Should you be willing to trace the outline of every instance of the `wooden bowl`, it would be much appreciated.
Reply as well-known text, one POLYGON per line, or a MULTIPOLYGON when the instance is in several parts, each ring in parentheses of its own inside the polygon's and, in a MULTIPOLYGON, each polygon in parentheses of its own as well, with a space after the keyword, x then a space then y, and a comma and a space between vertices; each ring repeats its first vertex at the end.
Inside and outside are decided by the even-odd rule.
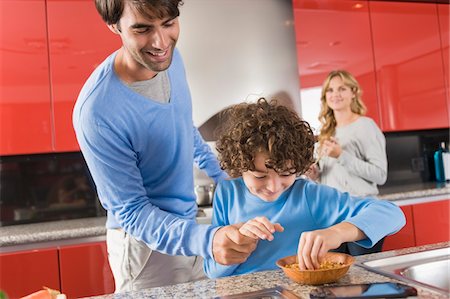
POLYGON ((296 264, 296 255, 285 257, 277 261, 276 264, 279 267, 284 271, 285 275, 295 282, 303 284, 314 285, 318 285, 322 284, 335 282, 346 274, 349 268, 354 262, 354 258, 349 255, 341 253, 328 252, 321 263, 326 262, 343 263, 343 265, 330 269, 305 270, 301 270, 293 268, 286 267, 286 265, 296 264))

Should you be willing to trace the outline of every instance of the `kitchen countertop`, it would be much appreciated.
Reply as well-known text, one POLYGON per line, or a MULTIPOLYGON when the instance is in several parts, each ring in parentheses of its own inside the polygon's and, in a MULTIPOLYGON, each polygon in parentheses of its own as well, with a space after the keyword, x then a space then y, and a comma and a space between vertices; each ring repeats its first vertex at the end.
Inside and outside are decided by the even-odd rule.
POLYGON ((437 193, 448 191, 450 190, 450 182, 423 182, 421 183, 417 183, 389 186, 387 185, 379 186, 379 190, 380 196, 388 196, 402 194, 405 196, 408 196, 417 192, 425 192, 428 194, 437 192, 437 193))
MULTIPOLYGON (((137 291, 106 295, 93 297, 88 297, 94 299, 127 299, 168 298, 215 298, 220 296, 231 295, 260 290, 280 286, 291 291, 301 298, 309 298, 309 292, 316 287, 312 286, 298 284, 287 278, 281 270, 272 270, 237 276, 232 276, 215 280, 207 279, 199 281, 137 291)), ((393 281, 397 280, 371 272, 354 264, 347 274, 336 283, 336 285, 378 282, 393 281)), ((450 246, 450 241, 436 244, 378 253, 361 256, 356 257, 356 262, 360 263, 371 260, 415 252, 446 247, 450 246)), ((417 288, 419 298, 448 298, 448 297, 428 289, 409 283, 402 282, 411 285, 417 288)))
POLYGON ((59 245, 65 245, 73 243, 85 243, 91 241, 97 241, 106 240, 106 230, 105 225, 106 221, 106 217, 94 217, 89 218, 66 220, 8 226, 0 228, 0 253, 17 251, 22 250, 34 249, 52 247, 59 245))
POLYGON ((442 183, 431 182, 427 183, 413 184, 408 185, 387 187, 380 187, 380 193, 378 198, 382 199, 393 200, 411 199, 415 198, 436 196, 441 195, 450 195, 450 183, 442 183))
MULTIPOLYGON (((9 252, 21 250, 25 250, 29 248, 41 248, 70 243, 77 243, 93 241, 104 240, 106 232, 105 225, 106 217, 87 218, 27 224, 0 227, 0 252, 9 252)), ((425 202, 429 202, 439 200, 450 199, 450 184, 426 183, 428 184, 409 185, 404 187, 405 192, 399 192, 398 187, 394 188, 386 188, 381 191, 380 199, 392 201, 399 205, 411 204, 425 202)))

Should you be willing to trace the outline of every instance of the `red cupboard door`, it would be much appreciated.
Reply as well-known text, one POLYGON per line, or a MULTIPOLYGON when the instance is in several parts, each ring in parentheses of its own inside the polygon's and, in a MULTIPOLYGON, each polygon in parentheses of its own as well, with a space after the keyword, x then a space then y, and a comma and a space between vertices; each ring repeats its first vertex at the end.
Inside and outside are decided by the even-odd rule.
POLYGON ((82 87, 89 76, 98 65, 109 55, 121 46, 120 37, 109 30, 97 12, 93 0, 47 0, 49 43, 51 74, 54 110, 55 134, 55 148, 57 152, 74 151, 79 150, 72 124, 72 113, 75 102, 82 87))
POLYGON ((0 254, 0 289, 6 292, 9 298, 18 298, 32 293, 41 290, 43 286, 58 290, 60 289, 57 249, 41 249, 35 250, 0 254))
POLYGON ((425 129, 444 128, 449 126, 449 118, 447 109, 438 20, 436 4, 423 3, 389 2, 369 1, 375 63, 377 74, 377 82, 380 92, 379 97, 383 131, 396 131, 425 129))
POLYGON ((49 77, 48 56, 45 11, 45 0, 25 1, 1 0, 0 5, 0 65, 1 69, 0 76, 0 155, 11 155, 49 152, 53 151, 52 140, 51 105, 49 77))
POLYGON ((412 206, 402 206, 400 207, 403 212, 406 218, 406 223, 404 227, 399 231, 393 235, 387 236, 383 244, 383 251, 412 247, 416 246, 414 230, 414 226, 412 210, 412 206))
POLYGON ((450 200, 446 200, 413 205, 413 213, 415 232, 416 246, 418 246, 442 242, 450 241, 450 223, 449 219, 450 209, 450 200))
POLYGON ((440 29, 441 45, 443 61, 444 76, 446 88, 447 110, 448 110, 449 118, 450 120, 450 77, 449 72, 450 64, 449 66, 450 50, 450 45, 449 38, 450 32, 449 28, 450 20, 450 4, 438 4, 438 10, 440 29))
POLYGON ((60 247, 59 251, 61 286, 61 291, 68 296, 69 299, 83 297, 100 295, 113 293, 115 288, 114 281, 107 257, 106 242, 90 243, 60 247))
POLYGON ((360 84, 363 91, 363 100, 368 109, 367 115, 379 124, 379 112, 376 88, 375 71, 373 60, 370 25, 368 7, 368 1, 361 1, 351 0, 347 1, 337 0, 293 0, 297 56, 301 93, 302 107, 313 105, 320 106, 320 91, 323 82, 330 71, 338 69, 345 69, 352 73, 360 84))

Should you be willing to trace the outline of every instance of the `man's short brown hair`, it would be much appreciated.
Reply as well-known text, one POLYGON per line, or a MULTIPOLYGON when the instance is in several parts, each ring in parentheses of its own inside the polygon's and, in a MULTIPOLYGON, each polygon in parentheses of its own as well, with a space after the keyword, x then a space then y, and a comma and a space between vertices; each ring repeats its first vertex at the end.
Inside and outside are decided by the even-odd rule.
POLYGON ((123 10, 127 1, 139 12, 144 16, 146 16, 150 19, 154 18, 158 18, 162 19, 168 17, 174 18, 179 16, 179 6, 183 4, 183 0, 95 0, 96 9, 102 18, 108 25, 117 24, 122 16, 123 10))

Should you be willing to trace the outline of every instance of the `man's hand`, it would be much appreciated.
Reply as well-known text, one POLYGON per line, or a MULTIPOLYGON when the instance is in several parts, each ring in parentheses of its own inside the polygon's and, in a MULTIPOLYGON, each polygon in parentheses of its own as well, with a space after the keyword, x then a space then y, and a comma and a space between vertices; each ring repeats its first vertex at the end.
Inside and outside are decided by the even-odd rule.
POLYGON ((224 265, 239 264, 245 262, 250 254, 253 252, 257 244, 257 240, 243 235, 239 231, 239 227, 242 225, 229 225, 220 228, 215 234, 213 238, 212 250, 214 259, 217 263, 224 265))

